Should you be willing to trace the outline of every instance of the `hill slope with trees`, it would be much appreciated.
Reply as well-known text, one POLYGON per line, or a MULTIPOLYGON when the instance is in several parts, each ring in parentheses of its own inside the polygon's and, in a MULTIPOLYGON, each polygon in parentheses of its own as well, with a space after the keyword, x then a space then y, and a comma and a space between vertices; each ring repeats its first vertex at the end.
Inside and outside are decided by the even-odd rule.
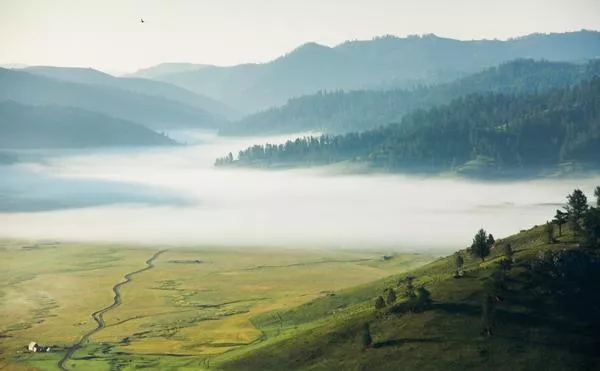
POLYGON ((504 41, 494 40, 462 41, 430 35, 401 38, 388 36, 365 41, 352 41, 333 47, 310 43, 303 45, 273 61, 261 64, 246 64, 229 67, 206 67, 190 71, 156 76, 154 78, 178 85, 189 90, 205 95, 245 112, 253 112, 284 104, 288 99, 314 93, 323 90, 344 90, 394 88, 445 82, 518 58, 546 59, 553 61, 582 61, 600 56, 600 33, 591 30, 559 34, 534 34, 504 41))
MULTIPOLYGON (((105 115, 76 108, 53 106, 37 107, 24 105, 10 101, 0 102, 0 149, 74 148, 82 148, 116 146, 133 146, 174 145, 174 141, 143 126, 130 122, 109 117, 105 115)), ((0 163, 3 155, 0 151, 0 163)))
POLYGON ((335 134, 372 129, 382 125, 400 122, 403 116, 414 110, 445 104, 459 97, 475 93, 490 92, 510 94, 539 93, 556 88, 570 86, 600 75, 600 59, 582 64, 527 60, 515 60, 448 83, 429 87, 422 87, 409 90, 399 89, 384 91, 323 92, 290 100, 286 105, 248 116, 221 129, 221 133, 227 135, 260 135, 278 133, 288 133, 312 131, 335 134))
POLYGON ((466 174, 498 176, 517 172, 533 174, 540 169, 549 169, 561 163, 570 162, 600 167, 600 77, 576 86, 533 95, 476 94, 460 98, 447 105, 425 110, 419 110, 403 118, 401 123, 359 133, 351 133, 343 135, 299 138, 280 145, 257 145, 241 151, 235 159, 232 154, 217 160, 216 165, 223 166, 233 165, 266 167, 322 165, 345 161, 364 163, 380 170, 399 172, 438 172, 448 170, 457 170, 466 174))
POLYGON ((600 368, 600 357, 596 351, 600 346, 600 299, 596 294, 600 277, 600 187, 597 187, 597 207, 590 207, 580 189, 569 195, 565 209, 569 223, 558 234, 553 223, 535 227, 495 241, 484 230, 478 231, 469 247, 418 269, 354 288, 333 293, 297 307, 264 314, 252 318, 252 322, 263 334, 263 340, 241 354, 233 354, 216 368, 224 370, 269 370, 273 369, 316 370, 344 369, 349 370, 590 370, 600 368), (486 253, 481 256, 473 251, 478 244, 484 244, 486 253), (575 201, 582 197, 585 204, 575 201))

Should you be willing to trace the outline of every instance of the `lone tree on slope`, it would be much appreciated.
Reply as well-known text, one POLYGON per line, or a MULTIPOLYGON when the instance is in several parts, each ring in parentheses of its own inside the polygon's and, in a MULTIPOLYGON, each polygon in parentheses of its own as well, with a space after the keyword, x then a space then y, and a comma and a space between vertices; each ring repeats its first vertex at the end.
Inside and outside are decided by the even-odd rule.
POLYGON ((480 229, 477 233, 473 239, 473 242, 471 246, 471 254, 476 257, 481 259, 482 263, 486 258, 490 253, 490 248, 491 246, 488 241, 489 241, 487 233, 484 229, 480 229))
POLYGON ((582 229, 582 222, 583 218, 588 210, 587 198, 583 192, 579 189, 575 189, 572 194, 567 195, 567 204, 565 208, 568 214, 571 225, 576 232, 580 232, 582 229))
POLYGON ((562 235, 562 225, 566 224, 568 220, 568 213, 564 212, 560 210, 556 210, 556 214, 554 217, 553 222, 558 226, 559 232, 559 237, 563 236, 562 235))

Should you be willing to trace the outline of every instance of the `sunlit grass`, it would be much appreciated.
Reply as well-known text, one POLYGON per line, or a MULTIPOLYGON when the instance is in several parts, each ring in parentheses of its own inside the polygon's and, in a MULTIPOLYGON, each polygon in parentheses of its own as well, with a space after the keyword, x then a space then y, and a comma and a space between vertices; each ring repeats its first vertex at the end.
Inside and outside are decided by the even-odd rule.
MULTIPOLYGON (((254 319, 266 313, 292 308, 346 288, 381 278, 424 263, 432 259, 424 255, 399 255, 388 261, 382 261, 382 253, 334 250, 243 249, 190 248, 169 250, 155 261, 155 268, 141 273, 121 289, 122 305, 104 315, 106 327, 91 337, 90 343, 78 351, 68 365, 87 370, 110 369, 109 364, 117 362, 124 368, 156 364, 165 369, 197 369, 203 365, 197 362, 216 362, 219 357, 248 351, 266 341, 263 331, 255 326, 254 319)), ((90 314, 112 303, 112 286, 123 280, 123 275, 145 267, 144 261, 161 247, 137 247, 85 244, 32 244, 4 240, 0 250, 1 278, 0 328, 3 336, 0 365, 30 365, 36 369, 53 369, 62 353, 36 354, 24 353, 24 348, 31 340, 50 345, 68 346, 97 325, 90 314)))
MULTIPOLYGON (((379 370, 546 369, 560 370, 593 367, 594 363, 589 354, 569 346, 571 342, 589 345, 589 339, 579 338, 576 331, 566 332, 558 326, 554 327, 525 304, 533 302, 528 290, 520 291, 529 262, 541 251, 578 248, 572 232, 565 227, 564 234, 551 244, 546 241, 545 226, 537 226, 499 241, 484 262, 465 254, 465 276, 459 279, 453 277, 456 268, 453 256, 443 257, 410 272, 416 277, 415 285, 425 285, 431 292, 435 304, 431 309, 422 313, 382 316, 374 310, 374 299, 387 287, 396 287, 397 283, 406 274, 396 274, 373 282, 342 290, 334 296, 320 298, 293 308, 276 310, 254 317, 252 322, 267 335, 267 340, 249 348, 236 350, 216 359, 218 369, 235 370, 272 370, 283 369, 328 370, 335 369, 354 370, 375 369, 379 370), (504 256, 503 247, 509 242, 515 251, 515 265, 509 272, 507 297, 499 304, 496 334, 492 337, 482 336, 481 307, 484 283, 504 256), (366 350, 360 340, 362 325, 366 322, 371 323, 371 333, 375 347, 366 350)), ((570 318, 569 322, 575 325, 577 318, 570 318)), ((544 308, 545 303, 540 302, 537 309, 544 308)), ((552 318, 552 312, 544 314, 552 318)), ((405 300, 400 294, 399 301, 405 300)))

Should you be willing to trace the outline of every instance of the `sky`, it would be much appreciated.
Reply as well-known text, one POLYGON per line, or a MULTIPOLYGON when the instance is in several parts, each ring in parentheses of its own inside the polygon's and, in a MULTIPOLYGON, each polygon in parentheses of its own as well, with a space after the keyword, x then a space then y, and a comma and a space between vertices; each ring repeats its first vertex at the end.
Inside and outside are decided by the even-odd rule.
POLYGON ((163 62, 185 62, 222 65, 269 61, 308 41, 334 46, 347 40, 365 39, 388 34, 400 36, 434 33, 440 36, 462 39, 504 39, 536 32, 563 32, 583 29, 600 30, 600 1, 594 0, 364 0, 0 0, 0 65, 11 64, 75 66, 98 68, 111 72, 129 72, 163 62))

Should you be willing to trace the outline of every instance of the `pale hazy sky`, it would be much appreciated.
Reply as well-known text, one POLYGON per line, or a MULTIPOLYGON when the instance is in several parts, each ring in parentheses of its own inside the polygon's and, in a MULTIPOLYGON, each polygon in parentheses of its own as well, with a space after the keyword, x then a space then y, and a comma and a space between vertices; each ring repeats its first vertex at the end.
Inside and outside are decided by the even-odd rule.
POLYGON ((0 64, 16 63, 52 65, 87 66, 113 71, 129 71, 163 62, 190 62, 222 65, 268 61, 307 41, 313 41, 332 46, 351 39, 365 39, 384 34, 404 35, 430 33, 459 39, 506 38, 537 32, 560 32, 584 29, 600 30, 600 0, 325 0, 47 0, 0 0, 0 64), (141 16, 147 23, 139 22, 141 16))

